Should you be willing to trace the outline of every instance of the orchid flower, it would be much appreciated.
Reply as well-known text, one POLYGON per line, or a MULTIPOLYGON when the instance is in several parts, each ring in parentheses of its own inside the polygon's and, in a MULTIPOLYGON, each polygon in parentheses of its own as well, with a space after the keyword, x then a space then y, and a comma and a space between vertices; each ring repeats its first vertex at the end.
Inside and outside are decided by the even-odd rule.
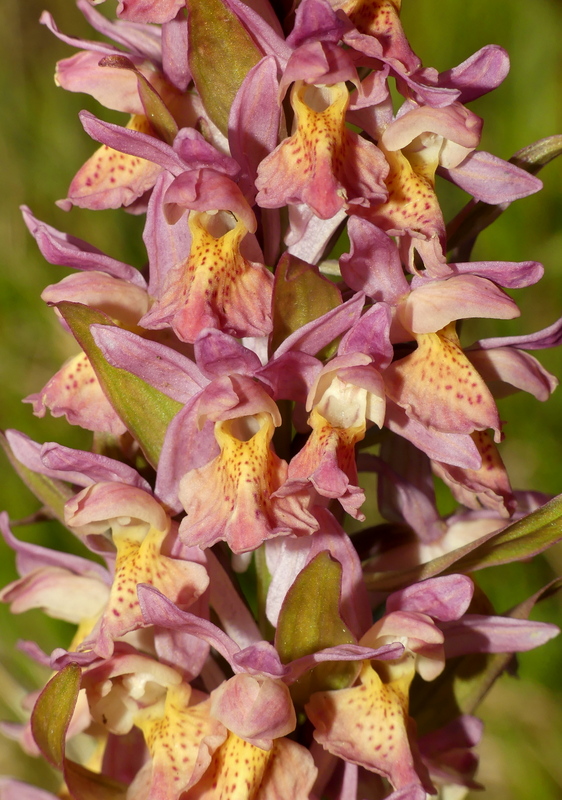
MULTIPOLYGON (((82 110, 79 122, 100 148, 78 171, 60 208, 123 209, 146 216, 142 235, 147 260, 140 270, 22 210, 24 220, 47 263, 76 270, 42 292, 79 350, 40 391, 26 398, 39 418, 48 410, 95 434, 91 449, 78 450, 8 429, 0 440, 12 464, 42 505, 35 519, 56 518, 93 554, 89 559, 15 538, 6 514, 0 515, 0 531, 15 555, 18 576, 0 594, 15 615, 34 608, 77 626, 71 642, 46 654, 36 642, 21 643, 22 652, 52 673, 45 686, 26 696, 27 724, 5 724, 7 734, 60 771, 65 797, 136 800, 426 800, 427 796, 456 797, 475 787, 481 724, 474 709, 515 654, 546 643, 560 631, 555 625, 528 620, 535 603, 561 587, 556 579, 502 616, 478 584, 478 569, 529 559, 560 539, 560 499, 512 488, 505 456, 501 397, 521 389, 545 401, 558 382, 529 352, 562 344, 562 319, 535 333, 463 341, 462 320, 516 320, 520 311, 510 293, 539 282, 545 269, 535 261, 468 261, 475 238, 508 204, 541 188, 535 173, 562 150, 561 137, 550 137, 518 153, 511 163, 479 150, 483 121, 467 104, 501 84, 510 65, 504 49, 490 44, 444 72, 425 65, 410 43, 398 0, 302 0, 293 8, 266 0, 119 0, 114 21, 83 0, 76 5, 103 41, 70 38, 45 11, 40 22, 78 53, 57 63, 55 81, 66 90, 88 93, 103 106, 130 117, 119 125, 82 110), (473 198, 449 225, 438 179, 451 180, 473 198)), ((1 799, 53 800, 49 792, 0 778, 1 799)))

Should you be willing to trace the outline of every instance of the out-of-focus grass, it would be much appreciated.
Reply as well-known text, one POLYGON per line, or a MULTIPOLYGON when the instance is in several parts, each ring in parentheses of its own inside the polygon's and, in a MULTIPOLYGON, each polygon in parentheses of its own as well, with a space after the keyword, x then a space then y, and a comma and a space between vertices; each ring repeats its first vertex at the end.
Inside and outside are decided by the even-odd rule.
MULTIPOLYGON (((76 112, 85 107, 107 119, 119 120, 87 97, 68 94, 53 85, 54 62, 74 52, 37 23, 43 7, 51 11, 62 29, 79 37, 93 35, 70 0, 4 0, 0 42, 1 51, 0 82, 1 111, 0 152, 2 187, 0 194, 0 427, 16 427, 39 441, 56 440, 71 446, 89 447, 90 435, 51 418, 35 419, 21 398, 39 389, 76 347, 38 297, 44 287, 61 279, 66 271, 44 263, 22 222, 17 207, 26 202, 38 217, 87 240, 116 257, 140 266, 145 258, 140 237, 142 220, 120 212, 62 212, 53 201, 64 197, 72 175, 95 147, 82 130, 76 112)), ((502 44, 510 54, 513 69, 502 87, 471 106, 485 121, 482 147, 505 158, 532 141, 562 131, 562 51, 559 40, 562 25, 562 8, 558 0, 506 0, 445 3, 441 0, 404 0, 403 20, 414 49, 427 65, 447 70, 487 43, 502 44)), ((488 733, 483 746, 483 778, 490 788, 478 797, 499 800, 558 800, 562 790, 562 777, 557 753, 562 745, 560 719, 562 644, 555 642, 520 658, 522 680, 504 678, 483 706, 488 733)), ((480 238, 474 257, 483 259, 543 261, 547 272, 538 286, 513 293, 522 310, 521 318, 507 323, 480 322, 463 328, 467 343, 473 337, 531 331, 552 323, 562 312, 562 159, 543 170, 544 191, 515 204, 480 238)), ((503 400, 500 407, 507 437, 501 449, 516 488, 535 488, 554 494, 562 492, 561 445, 561 397, 559 392, 545 405, 522 393, 503 400)), ((35 639, 47 650, 68 640, 68 628, 34 611, 13 619, 2 606, 0 658, 26 691, 37 686, 45 674, 13 650, 17 637, 35 639)), ((562 552, 558 548, 529 565, 516 565, 482 573, 482 583, 501 611, 524 598, 562 571, 562 552)), ((1 456, 0 508, 6 508, 13 519, 27 517, 38 505, 1 456)), ((56 784, 39 762, 16 757, 16 747, 0 742, 0 770, 53 788, 56 784)), ((68 533, 54 524, 17 528, 17 536, 63 549, 77 546, 68 533)), ((16 719, 18 712, 18 687, 0 673, 0 716, 16 719)), ((439 184, 450 217, 467 200, 461 191, 439 184)), ((12 554, 1 544, 0 580, 3 584, 15 577, 12 554)), ((562 355, 559 351, 535 354, 554 374, 562 375, 562 355)), ((558 622, 562 619, 560 600, 553 598, 534 616, 558 622)))

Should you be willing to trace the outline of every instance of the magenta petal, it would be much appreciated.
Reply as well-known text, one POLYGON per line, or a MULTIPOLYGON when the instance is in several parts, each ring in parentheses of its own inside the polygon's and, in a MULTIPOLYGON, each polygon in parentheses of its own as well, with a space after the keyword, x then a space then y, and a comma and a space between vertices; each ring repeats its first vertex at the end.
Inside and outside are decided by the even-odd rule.
POLYGON ((520 312, 514 301, 502 290, 489 280, 473 275, 462 274, 445 280, 430 281, 413 289, 400 306, 399 313, 400 320, 407 329, 415 333, 432 333, 446 327, 452 321, 474 317, 505 319, 512 319, 519 316, 520 312))
POLYGON ((160 456, 155 490, 158 496, 177 514, 182 508, 178 495, 180 479, 188 472, 203 466, 218 454, 219 450, 214 434, 214 424, 209 420, 200 428, 198 408, 199 398, 196 394, 175 416, 168 427, 160 456))
POLYGON ((50 13, 45 11, 41 15, 39 22, 44 25, 58 38, 65 43, 79 48, 92 50, 99 53, 111 55, 116 53, 116 48, 103 42, 88 41, 73 37, 68 36, 60 31, 56 25, 54 19, 50 13))
POLYGON ((395 304, 410 290, 404 275, 397 246, 391 238, 379 228, 366 220, 356 217, 350 217, 348 224, 348 231, 351 243, 350 254, 344 254, 340 259, 342 277, 353 290, 364 292, 374 300, 395 304))
POLYGON ((299 350, 310 355, 316 355, 321 349, 350 328, 359 320, 364 303, 364 297, 363 293, 357 293, 348 301, 328 312, 318 319, 308 323, 297 330, 283 341, 274 354, 276 358, 291 349, 299 350))
MULTIPOLYGON (((443 277, 468 273, 488 279, 506 288, 521 288, 535 284, 541 279, 544 273, 544 267, 538 262, 531 261, 519 262, 486 261, 482 262, 472 261, 474 262, 452 263, 443 268, 443 277)), ((412 288, 423 284, 424 278, 414 276, 411 284, 412 288)), ((434 270, 433 276, 440 277, 434 270)))
POLYGON ((391 430, 407 439, 424 452, 433 460, 443 462, 470 469, 478 469, 481 465, 481 458, 477 448, 470 436, 466 434, 453 434, 429 429, 414 419, 408 418, 403 409, 393 403, 387 403, 385 425, 391 430))
POLYGON ((245 195, 252 201, 255 196, 255 181, 259 164, 277 145, 280 117, 280 107, 277 100, 278 87, 276 62, 272 56, 267 56, 248 72, 232 104, 229 119, 229 141, 232 154, 242 168, 243 176, 241 187, 245 195))
POLYGON ((498 616, 487 616, 467 614, 458 621, 443 622, 440 626, 445 635, 445 652, 447 658, 478 652, 483 653, 508 653, 523 652, 542 645, 559 634, 560 630, 556 625, 498 616))
POLYGON ((146 283, 140 272, 135 268, 108 256, 85 241, 59 231, 35 218, 27 206, 21 206, 22 215, 29 230, 36 240, 42 255, 49 263, 76 269, 101 271, 121 280, 128 281, 144 289, 146 283))
POLYGON ((303 0, 296 9, 294 25, 291 32, 287 38, 287 43, 293 48, 298 48, 309 40, 318 41, 330 41, 336 44, 342 37, 344 32, 352 27, 342 15, 338 15, 327 0, 303 0))
POLYGON ((287 87, 295 81, 302 80, 311 85, 327 85, 347 81, 356 85, 359 83, 356 69, 350 53, 342 48, 326 40, 320 41, 316 39, 300 46, 293 53, 287 64, 280 85, 280 93, 283 97, 287 87))
MULTIPOLYGON (((385 130, 382 136, 382 143, 387 150, 401 150, 407 147, 417 137, 424 133, 433 133, 451 142, 460 145, 462 149, 474 149, 479 143, 482 124, 482 120, 459 103, 454 103, 444 108, 432 108, 428 106, 420 106, 408 111, 395 119, 385 130)), ((453 162, 447 166, 458 166, 453 162)), ((442 153, 439 158, 444 158, 442 153)))
POLYGON ((516 390, 522 390, 528 392, 541 401, 546 401, 558 385, 558 379, 547 371, 538 360, 529 354, 512 347, 501 347, 492 349, 480 350, 476 349, 467 351, 467 356, 490 387, 496 397, 506 396, 516 390))
POLYGON ((162 60, 164 75, 180 92, 185 92, 191 79, 188 62, 188 37, 187 20, 181 8, 175 18, 163 24, 162 29, 162 60))
POLYGON ((231 580, 212 551, 207 551, 206 556, 208 573, 210 577, 210 604, 216 613, 224 630, 242 649, 261 640, 261 636, 256 623, 244 600, 239 595, 231 580))
POLYGON ((276 358, 272 358, 266 365, 256 372, 256 376, 271 388, 273 397, 277 400, 288 399, 305 404, 310 390, 322 368, 320 361, 312 356, 298 351, 288 351, 276 358))
POLYGON ((236 0, 223 0, 226 6, 232 10, 251 34, 265 54, 273 54, 283 67, 291 54, 291 49, 285 41, 280 23, 276 14, 267 0, 252 0, 251 4, 236 0))
POLYGON ((94 115, 87 111, 83 111, 78 115, 86 132, 95 140, 111 148, 135 157, 146 159, 176 175, 180 174, 186 167, 170 145, 150 135, 97 119, 94 115))
POLYGON ((419 784, 412 784, 408 786, 397 790, 388 795, 387 796, 386 800, 426 800, 427 794, 425 790, 419 784))
POLYGON ((46 567, 62 568, 77 575, 94 577, 109 584, 109 574, 105 568, 95 562, 75 555, 53 550, 37 545, 19 540, 13 536, 9 526, 8 515, 4 512, 0 512, 0 530, 8 546, 15 552, 17 570, 21 577, 36 570, 46 567))
POLYGON ((143 616, 146 622, 163 628, 181 630, 204 639, 213 647, 231 664, 233 656, 240 650, 237 644, 219 628, 209 621, 196 616, 189 612, 180 610, 173 602, 152 586, 143 584, 138 587, 139 602, 143 616))
POLYGON ((268 642, 260 641, 249 646, 237 653, 233 657, 233 668, 237 668, 238 671, 246 672, 252 675, 263 675, 273 678, 284 679, 289 672, 289 666, 283 665, 278 654, 273 645, 268 642))
POLYGON ((180 218, 175 224, 169 224, 164 212, 164 197, 166 192, 173 180, 173 175, 166 171, 158 176, 149 201, 143 237, 148 256, 150 275, 148 290, 151 297, 158 297, 162 293, 167 273, 177 264, 182 262, 188 257, 191 245, 191 234, 189 228, 185 223, 185 219, 180 218))
POLYGON ((444 621, 457 620, 465 613, 472 599, 474 588, 472 580, 468 576, 455 574, 426 580, 393 593, 387 598, 386 607, 387 613, 399 610, 426 614, 438 620, 444 621))
POLYGON ((534 333, 516 336, 502 337, 496 337, 480 340, 471 347, 487 350, 494 348, 507 347, 509 346, 526 350, 532 350, 543 349, 557 346, 562 343, 562 316, 551 325, 534 333))
POLYGON ((160 0, 156 3, 149 0, 119 0, 119 4, 117 9, 117 13, 120 18, 136 23, 165 23, 174 18, 178 12, 185 4, 184 0, 160 0))
POLYGON ((296 728, 296 716, 288 687, 281 682, 267 677, 255 677, 243 673, 234 676, 214 690, 211 696, 211 714, 240 738, 265 750, 271 750, 274 740, 290 733, 296 728))
POLYGON ((391 310, 389 306, 384 303, 377 303, 363 315, 359 321, 342 338, 338 351, 339 356, 355 353, 363 353, 373 358, 373 365, 380 369, 386 368, 392 360, 394 354, 390 338, 391 310))
POLYGON ((148 58, 156 64, 160 62, 161 52, 160 40, 161 36, 160 31, 156 26, 146 25, 138 25, 121 20, 112 21, 94 9, 89 0, 77 0, 77 5, 90 25, 98 32, 119 44, 123 45, 134 54, 141 56, 145 59, 148 58))
POLYGON ((327 662, 342 662, 361 661, 369 659, 374 659, 382 661, 399 659, 404 653, 404 645, 399 642, 393 642, 377 648, 366 647, 359 645, 347 644, 329 647, 298 659, 290 663, 290 672, 286 679, 289 684, 297 680, 310 669, 319 664, 327 662))
POLYGON ((443 167, 438 168, 438 173, 462 188, 476 199, 494 205, 508 203, 535 193, 542 188, 542 181, 528 172, 487 152, 481 151, 472 153, 459 165, 453 168, 447 169, 443 167))
POLYGON ((9 445, 16 459, 30 470, 57 479, 67 481, 79 486, 88 486, 96 480, 86 474, 82 473, 81 469, 61 470, 49 468, 42 460, 42 445, 34 441, 24 434, 16 430, 8 429, 5 433, 9 445))
MULTIPOLYGON (((95 98, 104 107, 126 113, 144 115, 144 109, 139 95, 137 79, 133 70, 125 70, 109 66, 99 66, 100 58, 100 52, 83 51, 57 63, 56 82, 67 91, 80 92, 88 94, 95 98)), ((143 65, 144 59, 129 57, 129 61, 140 70, 143 65)), ((120 55, 121 51, 114 49, 113 54, 120 55)))
POLYGON ((372 619, 367 591, 364 583, 360 560, 350 538, 343 530, 333 515, 326 509, 316 507, 314 511, 319 523, 319 529, 312 537, 288 538, 267 541, 265 548, 268 568, 272 576, 266 603, 266 611, 269 621, 276 627, 281 607, 288 591, 300 571, 321 552, 327 550, 333 558, 342 565, 342 576, 340 606, 343 620, 358 640, 372 624, 372 619))
MULTIPOLYGON (((422 541, 429 542, 439 538, 443 532, 443 523, 436 510, 432 483, 429 491, 422 480, 419 485, 401 476, 383 459, 368 453, 361 453, 358 459, 358 471, 375 471, 378 476, 378 501, 381 514, 387 520, 404 520, 415 532, 422 541)), ((404 439, 392 436, 393 450, 404 452, 411 457, 413 464, 423 459, 429 464, 427 456, 404 439)))
POLYGON ((65 301, 77 303, 96 309, 126 325, 135 325, 148 309, 149 299, 145 288, 112 276, 104 272, 92 271, 84 271, 67 276, 57 283, 46 287, 41 294, 42 299, 50 306, 65 301))
POLYGON ((91 328, 94 340, 109 363, 113 366, 127 371, 139 377, 163 393, 182 403, 186 402, 203 389, 208 382, 199 369, 191 360, 169 347, 143 338, 129 331, 111 326, 93 324, 91 328))
POLYGON ((453 87, 461 92, 458 99, 460 103, 467 103, 487 93, 500 85, 507 75, 510 67, 508 54, 503 48, 497 45, 487 45, 479 50, 459 65, 439 74, 439 86, 453 87))
POLYGON ((68 448, 53 442, 42 445, 40 455, 42 463, 50 470, 57 473, 56 477, 66 480, 81 486, 103 481, 118 481, 150 492, 150 487, 147 481, 132 467, 124 463, 99 454, 68 448))
POLYGON ((290 205, 288 211, 290 227, 285 238, 289 253, 311 264, 316 264, 323 254, 332 235, 346 217, 345 211, 343 209, 331 219, 323 220, 313 214, 305 204, 290 205))
POLYGON ((57 800, 56 796, 49 792, 39 788, 8 777, 0 777, 0 794, 3 800, 57 800))
POLYGON ((252 376, 261 368, 261 362, 256 354, 242 345, 235 339, 229 335, 213 329, 208 329, 203 331, 194 344, 194 350, 197 363, 203 374, 210 380, 216 377, 235 373, 252 376))

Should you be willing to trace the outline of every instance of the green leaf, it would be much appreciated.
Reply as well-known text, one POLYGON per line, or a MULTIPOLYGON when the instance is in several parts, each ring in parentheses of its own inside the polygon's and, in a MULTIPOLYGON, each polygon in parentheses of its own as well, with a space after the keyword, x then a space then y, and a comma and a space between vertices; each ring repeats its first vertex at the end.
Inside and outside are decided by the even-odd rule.
MULTIPOLYGON (((389 592, 437 575, 455 572, 467 573, 488 567, 524 560, 542 552, 562 539, 562 495, 558 495, 543 506, 520 520, 499 531, 486 534, 475 541, 454 550, 429 562, 404 571, 375 572, 369 570, 369 560, 364 565, 364 577, 369 591, 389 592)), ((372 563, 376 565, 376 558, 372 563)))
POLYGON ((159 457, 167 427, 182 405, 158 390, 140 378, 123 369, 114 367, 108 363, 95 343, 89 327, 93 324, 113 325, 111 319, 101 312, 80 304, 65 301, 56 305, 91 362, 102 388, 118 415, 141 447, 151 465, 157 467, 159 457))
POLYGON ((14 469, 29 489, 40 501, 48 512, 64 524, 64 506, 67 500, 73 496, 73 492, 67 484, 61 481, 33 471, 29 469, 16 459, 3 432, 0 432, 0 443, 14 469))
POLYGON ((42 753, 52 766, 62 770, 64 766, 65 737, 76 703, 80 687, 81 673, 80 667, 75 664, 69 664, 54 676, 46 685, 36 701, 31 718, 31 728, 34 739, 42 753))
MULTIPOLYGON (((286 595, 279 617, 275 640, 275 645, 282 662, 286 663, 328 647, 344 644, 355 643, 355 639, 341 618, 339 606, 342 568, 340 563, 332 558, 326 550, 316 556, 299 574, 286 595)), ((330 662, 317 666, 291 685, 291 694, 297 707, 304 705, 313 692, 341 688, 350 685, 357 672, 356 663, 330 662)))
POLYGON ((219 0, 187 0, 188 18, 188 43, 189 65, 197 91, 210 118, 226 137, 228 133, 228 122, 231 105, 248 71, 260 61, 263 54, 237 16, 219 0))
MULTIPOLYGON (((292 333, 340 305, 342 301, 339 289, 333 282, 320 275, 318 268, 286 252, 280 260, 276 269, 273 299, 273 330, 270 348, 272 352, 292 333)), ((322 357, 332 356, 336 345, 329 345, 322 353, 322 357)))
POLYGON ((98 66, 131 70, 136 75, 139 94, 145 113, 155 133, 164 141, 171 145, 178 131, 178 127, 172 115, 159 94, 153 86, 125 55, 110 55, 103 58, 99 61, 98 66))

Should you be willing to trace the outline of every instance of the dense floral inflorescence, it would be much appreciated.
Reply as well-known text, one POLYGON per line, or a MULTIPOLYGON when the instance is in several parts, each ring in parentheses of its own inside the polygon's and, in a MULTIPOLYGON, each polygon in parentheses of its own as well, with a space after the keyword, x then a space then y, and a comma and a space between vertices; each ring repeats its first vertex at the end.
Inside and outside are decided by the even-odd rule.
MULTIPOLYGON (((508 56, 492 44, 443 74, 424 66, 409 44, 400 21, 400 0, 303 0, 279 18, 266 0, 121 0, 113 22, 84 0, 77 5, 103 40, 82 41, 65 35, 46 11, 41 22, 79 52, 57 64, 56 82, 131 117, 120 126, 81 112, 83 128, 100 146, 73 178, 62 208, 121 208, 145 216, 146 269, 138 270, 22 211, 46 261, 78 270, 43 292, 79 345, 79 352, 29 401, 39 417, 49 411, 94 433, 92 452, 35 442, 16 430, 6 431, 5 446, 18 469, 45 504, 98 557, 91 560, 19 541, 2 515, 1 532, 16 554, 20 577, 0 593, 15 614, 34 607, 78 625, 72 643, 47 655, 28 642, 27 653, 55 673, 36 701, 29 725, 5 729, 61 770, 69 796, 140 800, 362 800, 366 799, 422 800, 456 786, 456 798, 473 787, 481 723, 471 712, 513 653, 540 645, 559 632, 554 625, 527 621, 539 592, 511 613, 500 617, 466 573, 485 565, 531 556, 547 544, 533 540, 533 513, 552 514, 543 495, 513 491, 499 452, 503 432, 495 397, 522 389, 545 401, 558 383, 527 351, 559 344, 562 322, 526 336, 463 342, 459 323, 468 318, 514 319, 520 313, 508 290, 538 282, 544 269, 536 262, 469 261, 471 246, 486 217, 471 217, 473 207, 495 211, 540 189, 532 154, 517 166, 478 149, 483 122, 466 104, 498 86, 508 73, 508 56), (473 198, 448 233, 436 189, 436 175, 453 182, 473 198), (483 654, 470 700, 456 690, 464 656, 483 654), (447 486, 459 507, 444 519, 435 507, 434 476, 447 486), (91 737, 90 757, 80 764, 65 755, 64 741, 76 736, 91 737), (512 549, 522 520, 528 549, 512 549)), ((9 780, 0 789, 26 800, 43 800, 49 793, 9 780)), ((541 161, 559 144, 543 141, 541 161)))

